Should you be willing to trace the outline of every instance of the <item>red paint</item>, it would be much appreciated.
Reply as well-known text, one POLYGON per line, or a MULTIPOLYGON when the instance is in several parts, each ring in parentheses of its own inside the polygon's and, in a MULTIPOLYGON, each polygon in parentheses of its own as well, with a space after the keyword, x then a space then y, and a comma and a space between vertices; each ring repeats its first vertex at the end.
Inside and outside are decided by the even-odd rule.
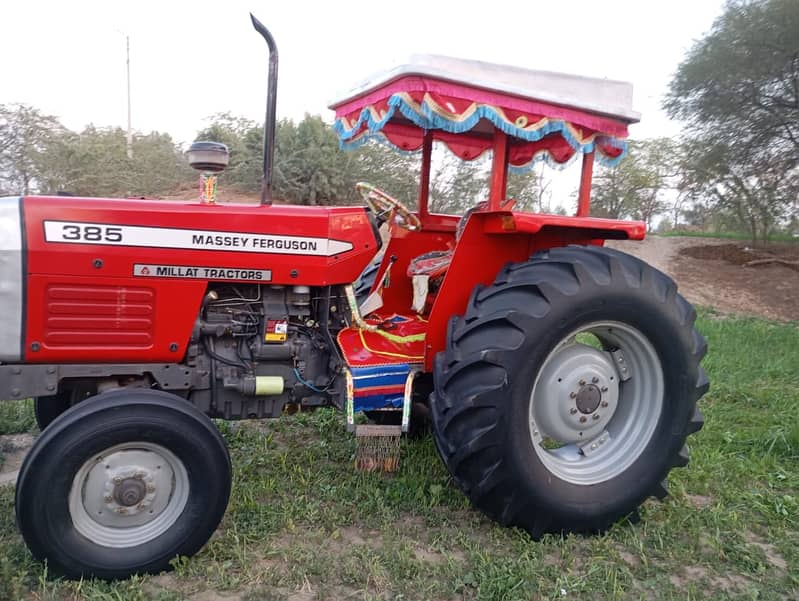
POLYGON ((593 168, 595 155, 594 151, 583 155, 580 186, 579 190, 577 216, 580 217, 588 217, 590 213, 590 202, 593 168))
POLYGON ((424 134, 422 150, 419 195, 418 198, 418 211, 422 224, 429 215, 428 205, 429 201, 429 195, 433 134, 433 130, 426 130, 424 134))
MULTIPOLYGON (((429 315, 425 346, 424 371, 432 371, 435 354, 445 349, 447 324, 453 315, 464 315, 469 297, 477 285, 490 285, 506 263, 525 261, 538 250, 575 244, 603 244, 604 238, 643 240, 645 229, 643 222, 630 222, 593 218, 583 218, 504 211, 500 212, 477 212, 472 215, 455 249, 453 258, 429 315)), ((412 292, 408 290, 407 304, 411 304, 412 292)))
MULTIPOLYGON (((455 246, 454 234, 458 218, 451 220, 441 220, 440 225, 451 225, 451 229, 428 229, 427 225, 423 225, 423 230, 416 232, 411 232, 395 226, 392 230, 390 240, 386 249, 378 275, 375 281, 378 286, 383 282, 385 271, 390 268, 389 285, 382 290, 382 296, 384 304, 380 312, 386 314, 396 313, 403 315, 410 314, 413 294, 411 281, 406 274, 409 263, 414 258, 420 255, 433 250, 446 250, 455 246), (391 257, 397 258, 392 264, 391 257)), ((431 215, 433 218, 442 216, 431 215)))
POLYGON ((491 178, 491 185, 489 199, 489 210, 499 210, 502 202, 505 198, 507 187, 508 157, 508 135, 498 129, 494 131, 493 145, 492 167, 491 178))
POLYGON ((26 362, 115 362, 178 361, 183 357, 207 284, 205 280, 133 277, 134 263, 271 270, 273 284, 320 286, 353 282, 376 252, 376 239, 363 207, 310 207, 281 205, 201 204, 193 202, 49 197, 29 197, 24 199, 27 252, 26 362), (216 250, 193 250, 44 242, 44 219, 81 222, 327 238, 351 242, 353 249, 333 257, 216 250), (38 342, 38 351, 31 349, 38 342))

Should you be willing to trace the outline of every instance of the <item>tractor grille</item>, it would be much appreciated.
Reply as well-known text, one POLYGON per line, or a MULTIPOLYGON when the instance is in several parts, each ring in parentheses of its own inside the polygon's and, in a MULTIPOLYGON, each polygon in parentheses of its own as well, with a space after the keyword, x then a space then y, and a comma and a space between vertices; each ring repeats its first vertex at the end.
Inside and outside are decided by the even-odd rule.
POLYGON ((125 286, 51 285, 47 287, 47 314, 44 340, 46 347, 65 347, 106 346, 120 348, 138 348, 152 346, 153 340, 155 293, 151 288, 125 286))

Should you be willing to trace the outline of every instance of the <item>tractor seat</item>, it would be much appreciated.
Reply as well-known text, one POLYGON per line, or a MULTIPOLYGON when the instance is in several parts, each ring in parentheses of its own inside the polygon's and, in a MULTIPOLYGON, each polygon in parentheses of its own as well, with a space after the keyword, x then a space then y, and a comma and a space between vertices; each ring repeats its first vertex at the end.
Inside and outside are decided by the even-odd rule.
MULTIPOLYGON (((417 313, 423 314, 433 301, 431 297, 435 295, 452 260, 454 249, 430 251, 414 258, 410 261, 406 272, 413 284, 414 297, 412 307, 417 313)), ((488 201, 483 201, 466 211, 459 221, 455 233, 456 242, 460 239, 470 215, 475 212, 484 210, 488 208, 488 201)), ((511 210, 515 204, 515 200, 507 200, 502 205, 502 210, 511 210)))
POLYGON ((444 275, 452 259, 454 250, 437 250, 425 253, 414 258, 410 262, 406 273, 410 277, 421 275, 427 276, 432 279, 444 275))

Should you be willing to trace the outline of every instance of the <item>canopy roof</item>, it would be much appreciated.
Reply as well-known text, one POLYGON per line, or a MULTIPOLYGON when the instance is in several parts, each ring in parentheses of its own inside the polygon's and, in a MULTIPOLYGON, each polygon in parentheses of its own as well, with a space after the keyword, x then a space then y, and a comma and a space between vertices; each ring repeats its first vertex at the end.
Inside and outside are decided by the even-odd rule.
POLYGON ((628 125, 639 120, 639 114, 632 110, 632 86, 628 83, 541 71, 441 56, 414 55, 404 64, 373 76, 330 105, 336 112, 335 128, 344 148, 357 146, 375 137, 407 152, 421 149, 425 130, 435 130, 435 138, 445 143, 453 153, 466 160, 473 160, 491 147, 495 127, 510 136, 509 162, 513 167, 524 167, 541 158, 562 165, 577 155, 597 150, 597 157, 607 163, 616 163, 625 152, 628 125))

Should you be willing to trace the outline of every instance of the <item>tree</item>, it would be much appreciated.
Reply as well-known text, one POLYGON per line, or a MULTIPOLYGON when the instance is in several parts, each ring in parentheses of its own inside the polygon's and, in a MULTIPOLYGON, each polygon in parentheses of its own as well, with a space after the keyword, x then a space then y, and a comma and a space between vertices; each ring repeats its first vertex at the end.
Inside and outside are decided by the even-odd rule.
POLYGON ((436 212, 459 215, 480 202, 488 199, 490 163, 485 156, 469 161, 464 161, 442 146, 443 154, 438 164, 431 182, 430 196, 432 209, 436 212))
POLYGON ((520 210, 529 210, 541 213, 552 213, 551 205, 552 195, 549 189, 550 181, 544 175, 544 168, 542 163, 541 166, 535 165, 530 169, 522 172, 509 171, 506 196, 516 200, 515 209, 520 210))
MULTIPOLYGON (((416 197, 418 173, 418 158, 394 152, 385 146, 374 143, 367 144, 355 151, 347 152, 340 149, 337 136, 333 130, 319 115, 306 115, 299 123, 285 118, 276 123, 273 191, 277 199, 298 204, 336 204, 361 202, 353 186, 364 179, 413 206, 416 197)), ((209 126, 199 132, 196 138, 223 142, 230 149, 230 164, 224 175, 225 181, 234 187, 244 191, 255 192, 260 190, 263 155, 263 127, 249 120, 236 117, 226 113, 214 116, 209 126)))
POLYGON ((694 45, 678 68, 665 102, 665 107, 671 116, 683 120, 701 137, 727 144, 744 157, 789 155, 788 169, 799 165, 799 3, 794 0, 730 0, 708 34, 694 45))
POLYGON ((20 105, 0 105, 0 194, 21 194, 26 195, 38 190, 46 163, 55 144, 66 131, 55 117, 49 116, 30 106, 20 105))
POLYGON ((592 215, 614 219, 633 218, 646 222, 647 229, 651 230, 654 218, 666 208, 666 193, 672 188, 676 170, 674 163, 676 147, 674 142, 666 138, 630 142, 629 153, 615 168, 602 168, 596 176, 593 192, 592 215))
POLYGON ((678 68, 665 101, 665 107, 671 116, 685 121, 691 148, 680 187, 706 205, 727 213, 736 226, 747 228, 754 241, 765 238, 777 225, 787 223, 796 213, 795 201, 799 166, 799 3, 794 0, 730 0, 708 34, 694 45, 678 68))
POLYGON ((713 143, 695 141, 687 145, 686 159, 683 165, 681 189, 703 206, 719 212, 722 219, 726 216, 735 229, 742 228, 749 233, 754 244, 759 240, 765 242, 778 224, 785 219, 799 191, 799 174, 794 171, 783 175, 781 167, 773 165, 772 159, 751 157, 747 162, 735 161, 737 150, 721 142, 713 143))
POLYGON ((128 157, 126 134, 121 128, 100 128, 90 125, 79 134, 64 132, 56 142, 52 144, 42 169, 41 192, 53 193, 63 190, 77 195, 118 197, 123 196, 155 196, 171 192, 194 179, 181 150, 174 143, 169 135, 156 132, 144 135, 137 133, 133 139, 133 158, 128 157))

